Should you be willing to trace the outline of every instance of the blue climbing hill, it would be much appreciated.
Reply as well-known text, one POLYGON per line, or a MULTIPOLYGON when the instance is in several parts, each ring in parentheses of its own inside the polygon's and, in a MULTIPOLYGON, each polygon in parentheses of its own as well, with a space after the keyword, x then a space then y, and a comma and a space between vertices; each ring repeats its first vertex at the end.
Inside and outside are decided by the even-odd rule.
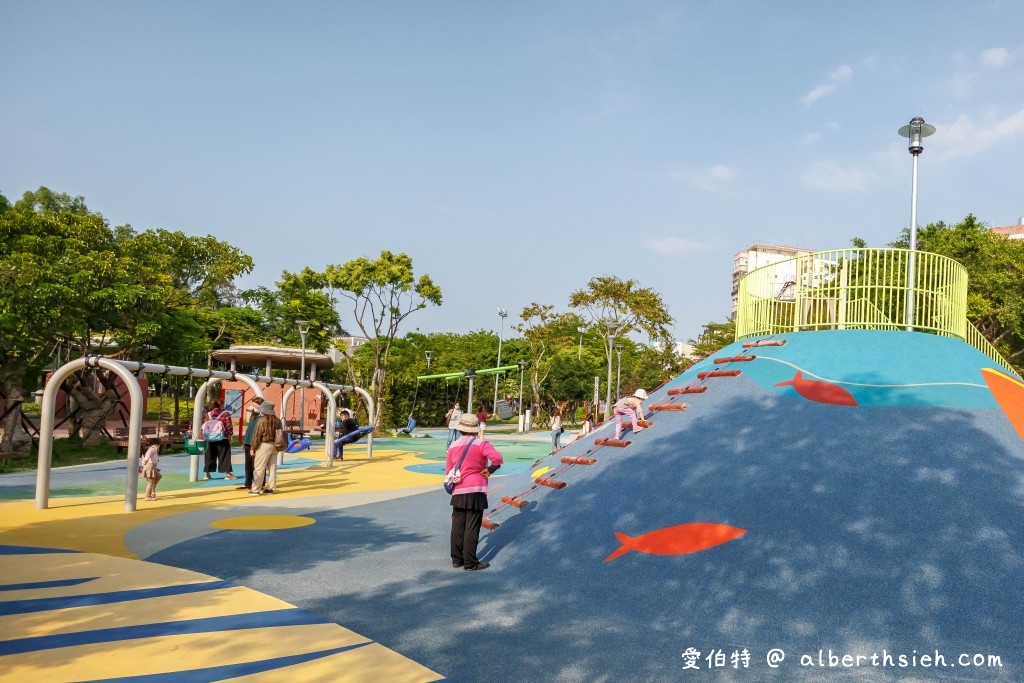
MULTIPOLYGON (((958 340, 907 332, 834 331, 784 335, 785 345, 748 348, 735 344, 652 393, 649 404, 687 403, 686 411, 651 411, 652 427, 636 435, 625 432, 626 448, 597 447, 593 440, 610 435, 610 425, 535 465, 566 488, 537 487, 529 474, 493 478, 490 519, 501 525, 486 535, 481 549, 492 570, 470 573, 450 569, 447 554, 447 500, 442 491, 321 515, 318 524, 263 546, 252 564, 234 577, 363 633, 458 681, 645 681, 720 680, 755 681, 1024 680, 1024 443, 987 386, 981 370, 998 366, 958 340), (306 596, 280 577, 293 571, 322 590, 306 596), (314 548, 318 538, 333 539, 321 552, 295 553, 294 544, 314 548), (508 494, 531 502, 522 510, 498 502, 508 494), (562 457, 596 457, 593 465, 562 465, 562 457), (701 386, 705 392, 672 396, 669 391, 701 386), (746 355, 754 360, 712 361, 746 355), (715 370, 734 374, 700 377, 715 370)), ((183 544, 154 559, 208 572, 209 556, 183 544)), ((217 541, 222 550, 244 552, 249 539, 225 531, 217 541)))

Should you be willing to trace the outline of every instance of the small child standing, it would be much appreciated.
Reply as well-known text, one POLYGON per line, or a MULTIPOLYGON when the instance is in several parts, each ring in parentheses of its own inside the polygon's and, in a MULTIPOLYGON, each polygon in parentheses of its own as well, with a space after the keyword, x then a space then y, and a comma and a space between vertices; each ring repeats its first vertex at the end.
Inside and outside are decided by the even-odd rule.
POLYGON ((159 460, 159 441, 151 439, 148 442, 148 447, 140 463, 142 470, 142 474, 147 483, 146 494, 146 500, 150 501, 157 500, 156 491, 157 484, 162 478, 161 470, 158 468, 159 460))

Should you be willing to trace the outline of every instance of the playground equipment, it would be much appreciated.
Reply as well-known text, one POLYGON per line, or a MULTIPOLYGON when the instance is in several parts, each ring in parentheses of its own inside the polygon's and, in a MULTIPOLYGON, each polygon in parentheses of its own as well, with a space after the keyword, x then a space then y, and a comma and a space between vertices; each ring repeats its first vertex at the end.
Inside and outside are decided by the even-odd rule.
POLYGON ((806 254, 772 263, 748 272, 738 283, 735 339, 807 330, 832 329, 918 330, 959 339, 975 347, 1011 372, 1013 368, 967 319, 967 299, 968 277, 966 268, 952 258, 932 253, 899 249, 848 248, 806 254))
MULTIPOLYGON (((36 491, 36 509, 48 508, 52 460, 52 452, 57 393, 65 379, 75 372, 87 368, 103 368, 116 374, 128 389, 131 407, 128 428, 128 457, 126 465, 125 510, 129 512, 135 511, 138 491, 138 473, 142 427, 142 391, 137 378, 142 374, 161 374, 208 378, 196 392, 192 434, 200 434, 203 414, 203 404, 208 386, 223 380, 238 380, 249 386, 258 397, 264 397, 260 382, 268 386, 274 384, 317 388, 328 395, 332 414, 335 407, 334 391, 355 391, 361 393, 366 401, 371 422, 375 413, 372 398, 362 388, 343 385, 330 385, 304 380, 248 375, 234 371, 223 371, 110 359, 97 356, 87 356, 67 363, 53 372, 43 392, 41 410, 36 491)), ((185 446, 191 456, 190 469, 190 481, 198 480, 198 456, 203 450, 194 442, 191 451, 185 446)), ((328 439, 325 454, 327 467, 331 466, 331 443, 328 439)), ((333 421, 329 421, 328 436, 333 437, 333 421)), ((367 451, 371 452, 371 444, 368 440, 367 451)))
MULTIPOLYGON (((467 412, 473 412, 473 400, 474 378, 478 376, 495 375, 517 369, 523 370, 522 365, 510 365, 480 370, 467 370, 462 372, 417 376, 417 388, 420 381, 443 379, 447 380, 457 379, 461 382, 462 378, 468 378, 468 385, 467 412)), ((502 419, 508 419, 512 414, 506 401, 500 401, 505 404, 501 411, 495 410, 502 419)))

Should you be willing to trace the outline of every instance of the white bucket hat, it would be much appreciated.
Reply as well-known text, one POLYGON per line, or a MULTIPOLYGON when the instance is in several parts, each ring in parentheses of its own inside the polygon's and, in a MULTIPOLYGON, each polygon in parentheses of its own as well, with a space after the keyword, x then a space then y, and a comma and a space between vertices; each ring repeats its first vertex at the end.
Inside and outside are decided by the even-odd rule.
POLYGON ((643 388, 635 390, 633 396, 641 400, 647 400, 648 396, 647 392, 643 388))
POLYGON ((455 429, 460 432, 474 434, 480 431, 479 421, 476 416, 465 412, 459 419, 455 429))

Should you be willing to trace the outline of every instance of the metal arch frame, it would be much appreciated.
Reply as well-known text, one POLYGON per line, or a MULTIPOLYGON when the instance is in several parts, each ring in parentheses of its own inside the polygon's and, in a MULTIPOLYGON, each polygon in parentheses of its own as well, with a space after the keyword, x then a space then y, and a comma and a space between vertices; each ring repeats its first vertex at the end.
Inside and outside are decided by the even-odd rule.
MULTIPOLYGON (((294 388, 301 380, 248 375, 231 371, 223 371, 110 359, 93 355, 70 361, 53 372, 43 392, 41 408, 40 435, 37 464, 36 509, 48 509, 51 478, 53 437, 55 428, 56 396, 65 379, 79 369, 90 367, 102 367, 115 373, 124 381, 129 391, 130 405, 128 455, 126 467, 125 512, 136 511, 138 488, 137 470, 139 466, 142 425, 142 391, 137 379, 140 374, 158 373, 191 377, 196 376, 219 380, 232 379, 244 382, 260 396, 265 396, 257 383, 288 385, 294 388)), ((328 388, 329 403, 336 403, 335 397, 343 390, 359 392, 363 397, 372 423, 374 416, 374 402, 363 388, 344 385, 324 384, 317 382, 311 385, 323 390, 328 388)), ((191 482, 197 479, 198 455, 194 455, 190 466, 191 482)), ((367 440, 367 454, 372 458, 372 433, 367 440)), ((329 434, 333 436, 333 419, 329 421, 329 434)), ((200 389, 204 391, 213 382, 208 380, 200 389)), ((197 429, 195 421, 195 411, 193 411, 193 428, 197 429)))
MULTIPOLYGON (((206 395, 209 386, 228 380, 241 381, 254 391, 259 398, 266 399, 262 389, 253 377, 231 371, 221 374, 228 376, 212 376, 198 388, 194 398, 192 429, 193 439, 201 433, 206 395)), ((189 469, 189 482, 198 481, 199 453, 191 454, 189 469)))
MULTIPOLYGON (((333 390, 335 401, 342 391, 353 391, 357 393, 362 397, 368 413, 368 424, 372 426, 375 422, 375 404, 370 394, 364 388, 348 385, 326 385, 333 390)), ((374 435, 371 431, 367 436, 367 457, 372 459, 373 439, 374 435)), ((333 414, 331 424, 333 430, 333 414)))
POLYGON ((69 362, 53 373, 44 390, 41 408, 40 437, 38 453, 36 496, 36 509, 48 508, 52 457, 53 437, 56 407, 56 396, 65 379, 78 370, 89 367, 101 367, 116 373, 128 388, 130 400, 129 434, 128 455, 126 467, 125 502, 125 512, 136 511, 138 484, 139 449, 141 440, 142 416, 142 391, 136 375, 121 362, 94 356, 90 356, 69 362))

